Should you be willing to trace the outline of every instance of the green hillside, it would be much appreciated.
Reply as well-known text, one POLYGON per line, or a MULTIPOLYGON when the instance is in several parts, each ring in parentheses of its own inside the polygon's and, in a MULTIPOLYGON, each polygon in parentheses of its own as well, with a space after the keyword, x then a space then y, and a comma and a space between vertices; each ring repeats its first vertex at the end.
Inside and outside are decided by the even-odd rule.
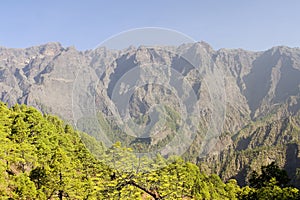
POLYGON ((233 178, 224 184, 217 175, 207 175, 200 171, 199 167, 194 164, 186 162, 177 157, 164 158, 159 155, 153 160, 133 154, 131 149, 123 146, 118 142, 108 149, 93 138, 83 133, 78 132, 58 118, 50 115, 43 115, 34 108, 18 104, 9 109, 4 103, 0 103, 0 195, 1 199, 97 199, 231 199, 297 199, 299 193, 297 189, 283 183, 284 171, 273 166, 261 170, 269 175, 253 173, 252 185, 244 187, 239 187, 233 178), (92 155, 83 144, 82 140, 93 153, 92 155))

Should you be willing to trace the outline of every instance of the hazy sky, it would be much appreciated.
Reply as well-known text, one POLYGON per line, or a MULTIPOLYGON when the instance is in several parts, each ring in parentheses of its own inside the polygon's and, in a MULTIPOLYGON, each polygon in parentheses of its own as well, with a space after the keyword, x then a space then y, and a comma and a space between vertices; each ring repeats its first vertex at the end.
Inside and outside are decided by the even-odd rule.
POLYGON ((74 46, 80 50, 91 49, 104 40, 120 32, 135 28, 150 27, 160 27, 179 31, 199 41, 208 42, 214 49, 225 48, 242 48, 250 50, 264 50, 277 45, 284 45, 295 47, 300 47, 300 1, 296 0, 195 0, 188 1, 170 0, 118 0, 47 0, 2 0, 0 6, 0 46, 20 48, 56 41, 65 46, 74 46))

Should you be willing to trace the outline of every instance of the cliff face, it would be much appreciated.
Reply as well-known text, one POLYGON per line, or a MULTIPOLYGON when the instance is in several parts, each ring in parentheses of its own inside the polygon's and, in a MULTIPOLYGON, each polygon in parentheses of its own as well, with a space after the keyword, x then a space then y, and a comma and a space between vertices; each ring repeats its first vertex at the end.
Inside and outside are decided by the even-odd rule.
MULTIPOLYGON (((242 184, 246 179, 243 172, 259 168, 260 165, 276 160, 294 176, 299 166, 298 155, 300 124, 299 118, 300 102, 300 48, 276 47, 263 52, 251 52, 240 49, 231 50, 227 49, 214 50, 205 42, 192 44, 185 44, 178 47, 141 47, 115 51, 102 48, 91 51, 81 52, 72 47, 64 48, 58 43, 51 43, 25 49, 16 49, 0 48, 0 99, 9 104, 22 103, 34 106, 43 111, 59 115, 79 128, 88 132, 95 137, 108 143, 120 140, 130 145, 140 143, 148 148, 164 147, 172 141, 177 144, 187 140, 184 156, 194 161, 198 161, 204 170, 220 174, 225 180, 235 175, 242 184)), ((162 151, 167 154, 173 151, 167 148, 162 151)))

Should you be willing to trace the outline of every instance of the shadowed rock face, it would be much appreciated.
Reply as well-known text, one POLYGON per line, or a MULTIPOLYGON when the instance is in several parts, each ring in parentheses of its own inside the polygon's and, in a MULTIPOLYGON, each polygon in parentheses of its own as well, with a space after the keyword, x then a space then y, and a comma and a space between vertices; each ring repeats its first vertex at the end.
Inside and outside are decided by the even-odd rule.
MULTIPOLYGON (((108 106, 115 100, 116 108, 121 107, 126 109, 120 110, 120 118, 124 120, 129 116, 125 114, 127 110, 130 116, 138 124, 146 127, 160 120, 157 116, 165 109, 155 106, 159 104, 166 104, 173 113, 181 113, 175 109, 180 108, 180 98, 188 105, 187 112, 192 112, 195 105, 199 106, 199 124, 206 129, 213 114, 213 109, 216 105, 212 103, 213 98, 219 99, 221 95, 216 97, 221 89, 225 91, 223 99, 226 109, 222 133, 230 133, 217 137, 214 154, 209 154, 205 162, 210 163, 219 160, 224 164, 230 151, 242 151, 266 145, 288 144, 278 140, 288 140, 290 134, 282 133, 282 129, 286 130, 279 125, 276 130, 268 125, 277 120, 281 125, 288 116, 298 116, 300 107, 300 48, 276 47, 263 52, 252 52, 239 49, 226 49, 214 50, 206 43, 185 44, 178 47, 147 47, 131 48, 118 51, 101 48, 91 51, 81 52, 72 47, 64 48, 58 43, 49 43, 44 45, 22 49, 0 48, 0 99, 10 105, 17 103, 32 105, 44 112, 48 112, 59 115, 68 121, 75 124, 80 120, 73 117, 77 115, 89 116, 94 112, 100 113, 108 122, 114 111, 108 106), (262 120, 269 117, 266 123, 257 125, 260 129, 244 129, 252 122, 262 120), (191 90, 187 91, 182 85, 188 79, 191 90), (121 95, 130 90, 134 90, 130 96, 121 95), (195 100, 192 104, 190 98, 192 92, 195 96, 195 100), (151 83, 139 84, 149 79, 151 83), (275 135, 285 134, 285 139, 275 135), (74 101, 78 104, 74 112, 74 101), (175 90, 165 87, 169 84, 175 90), (248 134, 241 135, 241 129, 248 134), (133 78, 127 78, 128 73, 133 78), (114 99, 115 95, 120 99, 114 99)), ((168 121, 170 128, 163 129, 162 134, 151 134, 150 128, 145 135, 135 140, 147 140, 147 143, 157 143, 178 128, 177 119, 173 118, 168 121)), ((241 173, 249 163, 241 161, 232 166, 234 173, 222 174, 225 179, 241 173)), ((203 137, 198 136, 188 151, 192 158, 197 157, 197 150, 201 145, 203 137)), ((286 146, 285 152, 291 152, 298 147, 286 146)), ((288 168, 295 172, 295 165, 283 163, 288 168)), ((292 124, 299 128, 299 122, 296 118, 292 124)), ((283 159, 288 159, 294 156, 281 155, 283 159)), ((220 174, 226 167, 215 171, 220 174)), ((275 157, 270 155, 270 160, 275 157)))

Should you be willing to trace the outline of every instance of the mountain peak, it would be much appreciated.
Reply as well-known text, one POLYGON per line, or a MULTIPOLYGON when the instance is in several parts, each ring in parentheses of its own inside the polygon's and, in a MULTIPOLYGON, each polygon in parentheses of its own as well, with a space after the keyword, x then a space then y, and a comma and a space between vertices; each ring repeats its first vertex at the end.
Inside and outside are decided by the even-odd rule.
POLYGON ((58 42, 51 42, 47 43, 38 47, 40 51, 41 54, 46 55, 52 56, 57 54, 59 52, 64 49, 60 43, 58 42))

